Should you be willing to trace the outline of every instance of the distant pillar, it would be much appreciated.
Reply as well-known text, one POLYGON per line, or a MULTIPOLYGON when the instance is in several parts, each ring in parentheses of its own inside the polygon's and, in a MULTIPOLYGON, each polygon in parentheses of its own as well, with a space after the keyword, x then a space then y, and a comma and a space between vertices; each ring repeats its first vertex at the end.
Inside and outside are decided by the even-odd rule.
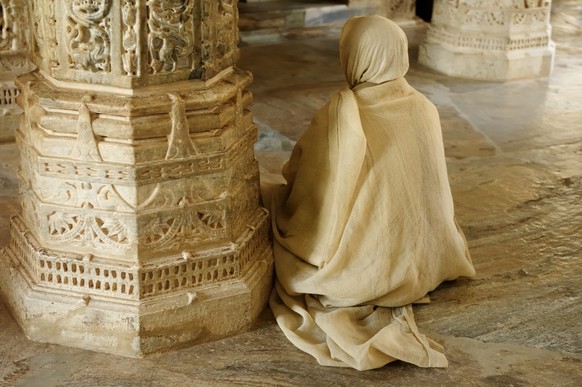
POLYGON ((13 141, 15 131, 19 124, 21 110, 15 102, 19 92, 14 83, 14 78, 21 74, 31 71, 33 67, 26 57, 27 43, 27 25, 26 0, 0 0, 0 141, 13 141))
POLYGON ((267 212, 259 205, 259 174, 253 151, 257 133, 248 108, 252 96, 244 90, 252 80, 251 74, 233 67, 238 58, 237 1, 231 0, 28 0, 31 22, 31 56, 40 70, 17 78, 25 120, 16 135, 21 155, 20 186, 22 214, 12 219, 10 244, 0 255, 0 290, 26 335, 31 339, 129 356, 139 356, 192 343, 208 341, 248 329, 265 305, 271 288, 272 262, 267 212))
POLYGON ((492 81, 504 81, 512 79, 549 76, 552 70, 555 48, 551 39, 550 12, 551 0, 435 0, 431 24, 428 30, 426 39, 419 49, 419 62, 438 71, 451 76, 492 81))

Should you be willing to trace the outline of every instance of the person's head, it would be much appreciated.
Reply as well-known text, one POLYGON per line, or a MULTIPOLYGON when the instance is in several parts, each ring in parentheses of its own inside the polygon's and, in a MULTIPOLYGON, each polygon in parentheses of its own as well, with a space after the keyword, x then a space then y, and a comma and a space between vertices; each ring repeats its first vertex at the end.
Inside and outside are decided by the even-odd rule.
POLYGON ((368 16, 364 17, 355 17, 348 20, 343 29, 340 40, 340 59, 343 70, 350 87, 354 87, 361 83, 368 82, 377 84, 403 77, 409 69, 408 44, 405 33, 393 22, 381 16, 368 16))

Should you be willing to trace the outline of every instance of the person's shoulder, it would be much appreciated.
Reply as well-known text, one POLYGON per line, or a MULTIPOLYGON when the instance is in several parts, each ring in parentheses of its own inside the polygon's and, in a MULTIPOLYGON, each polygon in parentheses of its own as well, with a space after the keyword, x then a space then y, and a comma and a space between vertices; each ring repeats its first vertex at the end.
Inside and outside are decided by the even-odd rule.
POLYGON ((436 107, 432 101, 424 94, 411 86, 410 85, 411 93, 420 105, 421 104, 425 105, 428 107, 430 107, 436 110, 436 107))

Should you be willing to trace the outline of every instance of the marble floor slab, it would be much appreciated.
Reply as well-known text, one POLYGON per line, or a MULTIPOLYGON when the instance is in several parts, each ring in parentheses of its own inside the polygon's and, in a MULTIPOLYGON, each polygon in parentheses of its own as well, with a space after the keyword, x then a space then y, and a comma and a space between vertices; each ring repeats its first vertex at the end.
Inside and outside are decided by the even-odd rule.
MULTIPOLYGON (((320 367, 312 358, 293 347, 280 332, 269 310, 265 311, 251 332, 211 343, 136 360, 28 341, 0 302, 0 386, 202 386, 253 385, 304 386, 350 386, 373 385, 422 386, 582 386, 582 6, 578 0, 555 0, 553 6, 553 36, 558 49, 552 78, 500 83, 489 83, 448 78, 421 66, 414 59, 407 80, 436 104, 441 115, 450 178, 458 219, 466 234, 478 274, 475 279, 445 283, 431 294, 432 304, 414 307, 419 329, 445 346, 450 363, 449 369, 423 369, 398 362, 370 372, 320 367)), ((343 82, 337 59, 337 39, 330 37, 242 47, 240 67, 253 71, 254 115, 261 132, 256 149, 263 170, 277 174, 307 124, 313 114, 343 82)), ((16 176, 18 152, 14 143, 0 144, 0 246, 7 244, 9 215, 18 210, 16 176)))

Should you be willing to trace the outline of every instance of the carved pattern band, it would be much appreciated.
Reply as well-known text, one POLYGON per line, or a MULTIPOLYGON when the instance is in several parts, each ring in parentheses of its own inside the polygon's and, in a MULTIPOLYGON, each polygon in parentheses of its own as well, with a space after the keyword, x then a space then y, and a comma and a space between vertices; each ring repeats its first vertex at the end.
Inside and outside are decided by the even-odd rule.
MULTIPOLYGON (((82 180, 89 180, 96 183, 114 184, 140 185, 166 181, 173 178, 185 178, 220 172, 224 172, 236 160, 230 160, 226 154, 202 155, 190 158, 153 163, 149 165, 125 166, 114 163, 102 162, 98 164, 89 162, 41 156, 29 147, 23 150, 24 156, 29 159, 32 165, 38 165, 38 172, 42 176, 82 180)), ((229 153, 237 156, 254 143, 255 134, 250 132, 233 146, 229 153)))
POLYGON ((33 284, 54 289, 79 292, 82 294, 108 296, 117 298, 138 300, 174 292, 207 286, 219 282, 240 278, 252 264, 255 259, 259 259, 270 247, 268 236, 269 223, 267 212, 259 209, 247 230, 233 243, 227 247, 211 250, 192 252, 184 251, 180 257, 175 257, 169 262, 140 267, 101 262, 98 257, 84 256, 77 254, 45 250, 27 230, 22 220, 18 217, 13 218, 11 226, 12 243, 6 250, 13 258, 17 257, 24 266, 33 284))
POLYGON ((543 27, 548 20, 550 12, 550 2, 546 1, 528 6, 522 1, 519 1, 511 7, 505 6, 500 2, 495 2, 488 0, 482 3, 476 2, 472 2, 470 6, 459 7, 458 2, 453 2, 442 0, 436 0, 434 6, 432 25, 446 24, 455 25, 459 23, 464 26, 481 26, 494 27, 526 25, 530 26, 538 24, 538 27, 543 27))
POLYGON ((514 39, 490 38, 457 33, 451 33, 437 27, 429 27, 426 40, 427 42, 436 43, 454 48, 499 51, 510 51, 525 50, 535 48, 544 48, 549 46, 550 41, 548 36, 538 36, 514 39))

